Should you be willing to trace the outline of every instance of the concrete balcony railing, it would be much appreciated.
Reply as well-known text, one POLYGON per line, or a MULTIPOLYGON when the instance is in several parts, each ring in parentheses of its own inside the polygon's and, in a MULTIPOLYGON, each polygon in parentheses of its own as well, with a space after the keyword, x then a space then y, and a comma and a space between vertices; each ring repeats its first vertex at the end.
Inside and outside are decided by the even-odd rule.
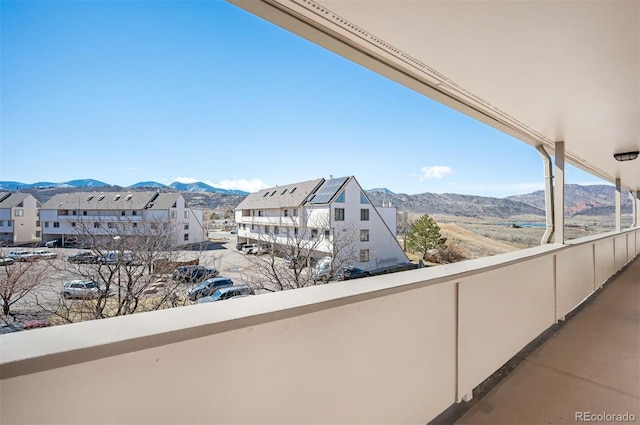
POLYGON ((521 349, 573 309, 640 253, 640 228, 603 235, 559 245, 549 245, 471 261, 301 289, 123 317, 39 329, 0 336, 0 423, 307 423, 426 423, 457 401, 469 398, 476 387, 521 349))

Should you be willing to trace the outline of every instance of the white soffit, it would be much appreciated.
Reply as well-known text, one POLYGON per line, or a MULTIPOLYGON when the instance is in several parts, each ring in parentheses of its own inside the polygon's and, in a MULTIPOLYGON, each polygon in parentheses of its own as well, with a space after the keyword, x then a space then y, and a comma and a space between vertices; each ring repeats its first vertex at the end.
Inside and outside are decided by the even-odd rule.
POLYGON ((532 145, 542 144, 552 151, 554 141, 564 141, 567 161, 611 182, 620 177, 623 187, 640 191, 640 159, 628 162, 617 162, 612 155, 617 152, 640 150, 640 1, 480 1, 382 0, 230 0, 230 2, 449 106, 512 135, 532 145))

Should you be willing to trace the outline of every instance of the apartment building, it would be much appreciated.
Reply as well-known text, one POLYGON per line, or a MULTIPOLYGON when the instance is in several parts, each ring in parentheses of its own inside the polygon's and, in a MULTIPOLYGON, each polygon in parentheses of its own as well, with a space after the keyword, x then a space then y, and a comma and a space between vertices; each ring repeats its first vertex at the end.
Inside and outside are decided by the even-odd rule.
POLYGON ((39 203, 36 198, 29 194, 10 192, 0 192, 0 242, 15 245, 35 243, 39 242, 40 238, 40 228, 38 218, 38 211, 39 203))
POLYGON ((320 258, 327 256, 334 257, 338 263, 350 265, 371 271, 409 262, 396 238, 396 209, 391 207, 374 207, 354 176, 340 178, 318 179, 269 188, 251 194, 234 210, 239 242, 255 243, 272 246, 277 253, 295 255, 301 250, 309 252, 313 257, 320 258))
POLYGON ((190 208, 182 195, 177 193, 135 192, 112 192, 96 193, 81 192, 56 195, 41 206, 42 242, 58 239, 64 241, 71 238, 75 240, 90 237, 96 243, 108 246, 115 236, 133 238, 159 233, 169 235, 172 245, 178 246, 206 241, 205 232, 202 225, 203 221, 203 210, 190 208))

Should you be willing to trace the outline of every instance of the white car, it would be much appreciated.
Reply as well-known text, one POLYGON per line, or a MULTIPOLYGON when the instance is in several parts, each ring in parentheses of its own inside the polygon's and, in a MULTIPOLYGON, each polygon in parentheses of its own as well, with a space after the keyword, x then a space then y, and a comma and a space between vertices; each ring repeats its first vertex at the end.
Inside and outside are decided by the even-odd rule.
POLYGON ((32 254, 37 258, 40 259, 52 259, 57 257, 57 253, 50 251, 46 249, 37 249, 39 250, 34 250, 32 254))
POLYGON ((96 298, 105 293, 105 291, 98 287, 93 281, 89 280, 75 280, 64 283, 64 284, 61 290, 61 294, 65 299, 74 298, 96 298))
POLYGON ((32 252, 25 250, 16 250, 14 251, 10 251, 8 255, 8 256, 12 258, 16 261, 30 261, 35 260, 38 258, 32 252))

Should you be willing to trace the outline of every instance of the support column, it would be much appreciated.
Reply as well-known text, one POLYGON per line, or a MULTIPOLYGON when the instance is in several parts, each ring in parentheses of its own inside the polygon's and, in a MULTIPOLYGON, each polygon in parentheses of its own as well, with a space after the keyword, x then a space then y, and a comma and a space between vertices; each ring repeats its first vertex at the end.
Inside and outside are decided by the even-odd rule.
POLYGON ((633 213, 633 222, 632 227, 639 227, 640 225, 640 191, 636 191, 635 194, 635 199, 633 199, 633 192, 631 192, 632 199, 633 213))
POLYGON ((554 243, 560 244, 564 244, 564 217, 565 213, 564 200, 564 180, 565 158, 564 141, 555 142, 555 174, 554 197, 554 243))
POLYGON ((541 245, 548 244, 551 240, 554 233, 554 227, 553 184, 553 166, 549 155, 542 145, 535 146, 543 160, 543 167, 545 182, 545 203, 546 225, 546 229, 541 241, 541 245))
POLYGON ((620 178, 616 178, 615 183, 616 192, 615 193, 615 231, 620 233, 621 229, 621 182, 620 178))

